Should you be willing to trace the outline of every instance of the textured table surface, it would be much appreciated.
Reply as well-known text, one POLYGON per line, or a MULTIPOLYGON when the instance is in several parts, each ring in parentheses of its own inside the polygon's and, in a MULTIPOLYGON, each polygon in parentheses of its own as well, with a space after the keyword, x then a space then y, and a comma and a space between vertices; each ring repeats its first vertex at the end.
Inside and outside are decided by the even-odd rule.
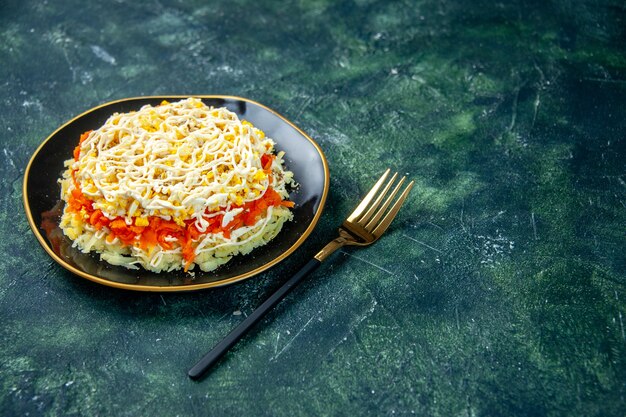
POLYGON ((522 416, 623 416, 626 405, 626 10, 619 0, 567 2, 409 1, 214 2, 159 0, 145 2, 19 1, 0 1, 0 233, 0 415, 61 416, 343 415, 522 416), (247 97, 275 109, 311 135, 326 152, 332 177, 328 205, 314 234, 294 255, 266 273, 231 287, 184 294, 145 294, 102 287, 69 274, 50 260, 31 233, 22 208, 22 178, 31 153, 57 126, 93 106, 119 98, 160 94, 227 94, 247 97), (186 370, 328 240, 355 202, 387 166, 409 175, 417 184, 391 231, 372 248, 338 253, 262 322, 200 383, 187 379, 186 370))

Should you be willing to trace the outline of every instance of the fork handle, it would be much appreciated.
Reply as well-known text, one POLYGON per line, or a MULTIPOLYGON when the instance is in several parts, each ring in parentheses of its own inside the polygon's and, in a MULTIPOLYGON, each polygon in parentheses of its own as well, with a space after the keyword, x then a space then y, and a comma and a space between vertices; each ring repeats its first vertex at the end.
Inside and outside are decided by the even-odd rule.
POLYGON ((313 258, 288 280, 265 301, 258 307, 236 327, 220 342, 188 371, 188 376, 192 379, 196 380, 201 378, 208 369, 213 365, 233 346, 262 318, 308 275, 320 266, 321 262, 313 258))

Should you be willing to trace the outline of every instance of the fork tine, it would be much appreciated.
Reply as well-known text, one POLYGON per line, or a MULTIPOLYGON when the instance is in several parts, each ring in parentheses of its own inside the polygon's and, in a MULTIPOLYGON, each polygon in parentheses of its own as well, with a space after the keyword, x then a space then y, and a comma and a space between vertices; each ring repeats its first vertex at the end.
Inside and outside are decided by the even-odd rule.
POLYGON ((366 212, 359 218, 358 223, 363 226, 368 222, 368 220, 374 213, 397 178, 398 173, 396 172, 387 183, 387 184, 384 188, 379 194, 375 201, 371 204, 366 212))
POLYGON ((410 190, 414 186, 414 181, 411 181, 406 187, 403 192, 387 214, 378 225, 372 232, 373 236, 380 237, 384 233, 391 223, 399 211, 402 205, 406 199, 410 190))
POLYGON ((375 196, 383 183, 387 177, 391 169, 387 169, 381 177, 372 188, 361 202, 348 218, 347 221, 355 221, 364 211, 368 206, 375 196))
POLYGON ((376 213, 372 219, 364 226, 366 230, 371 231, 378 223, 380 219, 386 211, 389 206, 400 189, 407 177, 402 177, 390 195, 388 196, 383 205, 376 213))

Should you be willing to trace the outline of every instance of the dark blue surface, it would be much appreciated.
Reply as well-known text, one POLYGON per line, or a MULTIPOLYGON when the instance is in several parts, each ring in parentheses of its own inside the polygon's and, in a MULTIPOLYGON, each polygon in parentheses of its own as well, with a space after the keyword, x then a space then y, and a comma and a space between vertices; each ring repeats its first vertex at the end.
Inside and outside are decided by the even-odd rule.
POLYGON ((626 11, 622 1, 484 1, 214 2, 161 0, 146 2, 42 2, 0 1, 0 152, 5 162, 0 165, 0 415, 233 415, 624 416, 626 382, 626 11), (279 267, 239 285, 191 294, 138 294, 103 287, 72 276, 50 260, 32 236, 22 210, 21 179, 31 153, 59 124, 96 105, 119 98, 163 94, 227 94, 248 97, 278 111, 319 142, 330 162, 331 186, 326 212, 311 239, 279 267), (371 248, 339 252, 288 297, 199 384, 190 380, 185 371, 336 234, 336 228, 387 166, 417 181, 409 200, 387 234, 371 248))

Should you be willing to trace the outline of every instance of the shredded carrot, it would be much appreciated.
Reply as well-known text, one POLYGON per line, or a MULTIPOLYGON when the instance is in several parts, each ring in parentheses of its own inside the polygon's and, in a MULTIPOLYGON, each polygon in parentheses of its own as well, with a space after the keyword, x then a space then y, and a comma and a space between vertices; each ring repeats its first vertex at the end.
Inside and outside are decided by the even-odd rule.
POLYGON ((75 161, 78 161, 80 155, 80 151, 81 145, 87 138, 92 131, 93 130, 90 130, 85 132, 80 136, 79 143, 75 148, 73 154, 75 161))
POLYGON ((79 144, 81 144, 87 139, 89 135, 93 130, 88 130, 90 131, 87 131, 82 134, 81 135, 79 139, 79 144))
POLYGON ((265 171, 269 171, 273 162, 275 158, 275 155, 271 154, 263 154, 261 157, 261 164, 263 168, 265 171))

